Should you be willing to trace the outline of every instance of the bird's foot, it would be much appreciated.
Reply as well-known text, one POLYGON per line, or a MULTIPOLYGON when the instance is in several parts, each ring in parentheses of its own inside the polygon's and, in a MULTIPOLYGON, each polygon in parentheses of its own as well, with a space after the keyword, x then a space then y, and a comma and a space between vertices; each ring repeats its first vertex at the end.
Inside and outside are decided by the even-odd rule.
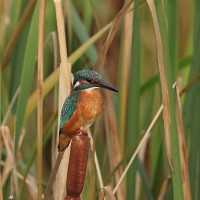
POLYGON ((76 130, 76 136, 78 134, 82 134, 87 135, 87 131, 86 131, 81 128, 80 128, 76 130))

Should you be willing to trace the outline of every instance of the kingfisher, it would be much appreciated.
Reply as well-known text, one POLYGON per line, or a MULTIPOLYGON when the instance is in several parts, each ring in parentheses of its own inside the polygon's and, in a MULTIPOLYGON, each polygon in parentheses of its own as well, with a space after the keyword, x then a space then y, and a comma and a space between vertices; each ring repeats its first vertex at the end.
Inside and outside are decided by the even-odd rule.
POLYGON ((86 134, 88 129, 94 122, 98 116, 101 112, 103 107, 103 100, 102 96, 100 92, 100 88, 104 88, 118 93, 118 90, 112 86, 103 81, 102 77, 96 72, 92 70, 85 69, 78 71, 74 74, 73 89, 69 96, 66 99, 62 107, 61 114, 59 132, 59 138, 58 151, 61 152, 65 150, 69 146, 72 136, 76 134, 81 132, 86 134))

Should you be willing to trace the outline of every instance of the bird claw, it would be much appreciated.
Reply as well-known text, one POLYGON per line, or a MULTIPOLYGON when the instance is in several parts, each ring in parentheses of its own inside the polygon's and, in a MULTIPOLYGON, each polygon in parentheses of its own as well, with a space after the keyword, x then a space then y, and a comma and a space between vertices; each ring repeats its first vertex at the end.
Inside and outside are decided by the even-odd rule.
POLYGON ((80 134, 87 135, 87 131, 86 131, 81 128, 77 129, 77 130, 75 135, 80 134))

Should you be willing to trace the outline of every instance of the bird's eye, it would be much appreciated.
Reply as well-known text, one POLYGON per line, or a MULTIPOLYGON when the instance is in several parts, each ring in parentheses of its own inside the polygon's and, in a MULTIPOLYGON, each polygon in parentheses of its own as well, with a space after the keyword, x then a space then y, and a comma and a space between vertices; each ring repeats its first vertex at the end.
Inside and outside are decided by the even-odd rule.
POLYGON ((92 82, 92 80, 91 79, 87 79, 88 82, 92 82))
POLYGON ((99 80, 97 80, 87 79, 88 82, 94 84, 99 83, 99 80))

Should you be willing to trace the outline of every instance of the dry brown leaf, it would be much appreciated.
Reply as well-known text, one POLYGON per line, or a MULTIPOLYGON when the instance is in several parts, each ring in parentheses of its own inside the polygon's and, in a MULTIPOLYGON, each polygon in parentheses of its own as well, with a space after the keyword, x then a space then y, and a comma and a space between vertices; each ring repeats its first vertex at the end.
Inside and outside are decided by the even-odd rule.
POLYGON ((113 188, 112 190, 111 186, 107 186, 103 188, 103 189, 108 200, 116 200, 115 196, 113 194, 113 188))
POLYGON ((116 200, 115 196, 113 194, 113 188, 112 190, 111 186, 106 186, 102 188, 101 189, 99 197, 99 200, 104 200, 106 196, 106 198, 108 200, 116 200))
POLYGON ((18 147, 17 150, 17 154, 16 152, 17 158, 16 156, 15 160, 19 160, 19 156, 20 158, 22 144, 25 136, 25 130, 26 129, 22 128, 21 133, 19 137, 18 147))
POLYGON ((133 0, 131 0, 126 3, 125 3, 123 7, 118 13, 115 17, 112 23, 112 25, 109 32, 105 42, 102 48, 98 58, 94 66, 95 71, 96 70, 104 65, 106 55, 109 48, 113 40, 113 39, 117 32, 119 28, 121 21, 124 17, 125 15, 128 11, 130 7, 133 2, 133 0))
POLYGON ((173 160, 171 146, 170 127, 170 114, 169 95, 167 83, 167 79, 166 76, 164 60, 163 47, 158 21, 155 5, 153 0, 147 0, 148 5, 151 12, 154 26, 156 39, 156 44, 158 60, 158 65, 160 77, 162 94, 163 108, 163 118, 164 122, 165 138, 166 150, 169 163, 170 166, 172 171, 173 171, 173 160))
POLYGON ((3 162, 3 166, 2 178, 1 182, 2 186, 3 187, 7 179, 11 172, 11 184, 10 197, 11 199, 15 191, 17 198, 19 195, 19 187, 17 175, 16 164, 17 166, 16 160, 20 160, 19 159, 20 154, 19 154, 22 142, 25 135, 25 132, 23 128, 22 131, 20 135, 18 148, 17 149, 17 156, 18 157, 14 158, 14 147, 12 137, 11 139, 9 128, 6 126, 1 126, 1 134, 6 150, 7 154, 5 162, 3 162))
POLYGON ((4 184, 5 184, 8 177, 12 169, 13 159, 12 160, 13 156, 13 144, 12 140, 10 136, 9 128, 6 126, 2 126, 1 129, 1 134, 6 150, 7 153, 6 160, 5 159, 2 175, 2 186, 4 186, 4 184))
POLYGON ((179 89, 177 83, 175 83, 173 87, 175 88, 176 92, 176 119, 177 123, 178 135, 179 148, 181 165, 180 164, 181 170, 182 179, 183 191, 184 199, 187 200, 191 200, 191 196, 190 183, 189 174, 188 163, 186 147, 185 141, 185 137, 183 121, 182 116, 180 98, 179 93, 179 89))
POLYGON ((157 200, 163 200, 168 189, 169 185, 169 184, 171 180, 172 179, 169 178, 165 179, 161 187, 160 193, 159 194, 157 200))
MULTIPOLYGON (((109 92, 106 91, 105 94, 105 100, 106 104, 105 106, 106 108, 104 112, 105 116, 104 119, 106 126, 106 135, 108 138, 108 148, 110 148, 109 152, 110 154, 110 158, 112 158, 111 165, 111 170, 113 170, 121 160, 121 155, 119 143, 118 138, 117 130, 117 126, 116 122, 114 106, 112 100, 111 96, 110 96, 109 92)), ((118 199, 126 199, 125 188, 123 184, 118 188, 117 195, 118 199)), ((115 179, 117 183, 122 174, 122 167, 121 165, 115 173, 115 179)))
MULTIPOLYGON (((28 194, 28 198, 29 200, 33 200, 37 199, 37 179, 36 181, 35 177, 28 175, 25 182, 26 184, 26 186, 28 194)), ((18 178, 22 180, 23 180, 23 176, 21 174, 17 173, 18 178)))
MULTIPOLYGON (((25 181, 28 191, 29 189, 29 194, 33 194, 31 196, 33 197, 29 199, 33 199, 35 200, 37 196, 37 183, 35 177, 31 176, 32 175, 27 175, 27 177, 25 181)), ((23 175, 16 171, 15 172, 15 178, 17 178, 21 180, 25 179, 24 178, 23 175)), ((2 161, 1 161, 0 165, 4 167, 7 165, 5 165, 6 163, 2 161)), ((11 199, 13 196, 11 193, 9 198, 11 199)), ((2 198, 0 198, 0 199, 4 199, 2 198)), ((1 184, 1 179, 0 182, 1 184)))

